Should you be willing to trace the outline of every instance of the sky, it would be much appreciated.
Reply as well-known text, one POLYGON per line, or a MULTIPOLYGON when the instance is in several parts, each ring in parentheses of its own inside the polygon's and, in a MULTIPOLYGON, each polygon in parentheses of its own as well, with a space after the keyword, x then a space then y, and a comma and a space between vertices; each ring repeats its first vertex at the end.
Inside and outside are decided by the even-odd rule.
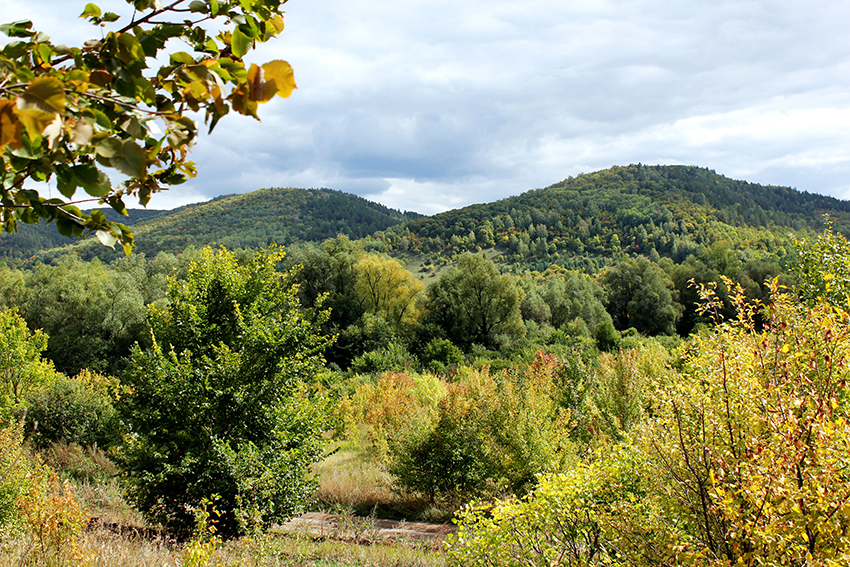
MULTIPOLYGON (((251 63, 283 58, 293 65, 298 88, 289 99, 276 98, 259 109, 261 122, 235 115, 225 116, 211 135, 203 135, 192 152, 200 173, 193 181, 154 196, 148 208, 170 208, 223 194, 248 192, 265 187, 329 188, 352 193, 397 209, 431 214, 475 203, 488 202, 559 182, 567 177, 631 163, 697 165, 738 180, 787 186, 848 200, 850 193, 850 3, 830 0, 700 0, 400 0, 291 0, 286 5, 285 32, 244 57, 251 63)), ((0 0, 0 21, 30 19, 55 42, 78 45, 98 32, 78 17, 85 3, 66 0, 0 0)), ((126 3, 104 0, 97 5, 126 14, 126 3)))

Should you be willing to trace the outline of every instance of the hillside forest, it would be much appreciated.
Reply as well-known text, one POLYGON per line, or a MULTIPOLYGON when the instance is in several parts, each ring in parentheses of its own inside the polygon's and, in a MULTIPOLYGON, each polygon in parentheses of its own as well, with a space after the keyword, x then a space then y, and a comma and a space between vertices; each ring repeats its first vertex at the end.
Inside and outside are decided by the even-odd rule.
POLYGON ((88 240, 49 250, 8 246, 0 278, 0 541, 28 542, 27 558, 47 564, 103 564, 82 533, 87 520, 82 487, 109 483, 146 523, 185 541, 185 556, 209 559, 306 509, 341 510, 415 520, 455 518, 458 527, 434 565, 841 565, 850 560, 850 522, 848 358, 850 354, 850 252, 847 203, 786 188, 766 187, 730 180, 705 169, 635 165, 584 175, 521 196, 428 217, 388 210, 378 219, 311 204, 317 199, 338 203, 338 192, 264 190, 141 220, 132 226, 141 250, 122 258, 88 240), (298 208, 292 228, 257 217, 244 199, 298 208), (374 479, 370 490, 332 491, 328 479, 340 471, 374 479), (328 221, 310 238, 311 213, 328 221), (208 221, 215 243, 196 241, 208 221), (237 226, 224 247, 227 217, 237 226))

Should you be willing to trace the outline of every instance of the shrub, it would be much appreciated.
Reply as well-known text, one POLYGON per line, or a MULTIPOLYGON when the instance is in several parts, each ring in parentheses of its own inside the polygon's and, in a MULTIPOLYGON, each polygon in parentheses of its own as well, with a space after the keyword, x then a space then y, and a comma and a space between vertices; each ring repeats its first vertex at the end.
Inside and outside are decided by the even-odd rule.
POLYGON ((32 484, 43 482, 47 474, 47 469, 23 447, 23 436, 24 428, 23 421, 18 421, 0 429, 0 531, 12 529, 21 527, 21 517, 19 513, 18 500, 29 493, 32 484))
POLYGON ((84 371, 77 377, 68 377, 57 373, 50 382, 41 388, 30 393, 26 399, 27 409, 27 421, 34 426, 33 442, 40 448, 46 448, 52 443, 60 441, 86 446, 97 446, 106 448, 121 441, 121 426, 118 413, 113 404, 113 392, 118 385, 117 380, 84 371))
POLYGON ((204 499, 219 494, 219 531, 226 538, 290 516, 310 497, 313 484, 307 467, 320 458, 327 421, 326 402, 310 395, 310 386, 329 340, 317 332, 328 313, 301 309, 293 282, 294 273, 275 270, 284 253, 276 249, 263 250, 241 264, 230 251, 205 249, 191 268, 186 282, 170 281, 168 309, 151 311, 150 322, 154 343, 150 349, 135 348, 125 381, 130 390, 121 398, 121 410, 134 435, 128 437, 121 460, 130 485, 129 499, 151 520, 180 535, 189 535, 195 523, 194 512, 204 499))

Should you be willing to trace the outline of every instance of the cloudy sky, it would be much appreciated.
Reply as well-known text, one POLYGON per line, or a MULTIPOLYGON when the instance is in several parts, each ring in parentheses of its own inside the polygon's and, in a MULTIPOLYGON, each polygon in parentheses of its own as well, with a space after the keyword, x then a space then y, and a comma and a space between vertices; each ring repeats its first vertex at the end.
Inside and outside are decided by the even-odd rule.
MULTIPOLYGON (((288 100, 278 99, 260 108, 261 122, 230 115, 194 148, 200 174, 194 181, 153 198, 151 208, 168 208, 225 193, 247 192, 264 187, 327 187, 353 193, 394 207, 428 214, 516 194, 555 183, 569 176, 630 163, 699 165, 731 177, 850 199, 850 3, 824 0, 609 0, 400 0, 290 0, 286 10, 286 32, 245 58, 256 63, 282 58, 294 65, 298 88, 288 100)), ((85 3, 66 0, 0 0, 0 20, 31 19, 58 43, 80 44, 94 29, 77 17, 85 3)), ((110 0, 98 5, 121 7, 110 0)))

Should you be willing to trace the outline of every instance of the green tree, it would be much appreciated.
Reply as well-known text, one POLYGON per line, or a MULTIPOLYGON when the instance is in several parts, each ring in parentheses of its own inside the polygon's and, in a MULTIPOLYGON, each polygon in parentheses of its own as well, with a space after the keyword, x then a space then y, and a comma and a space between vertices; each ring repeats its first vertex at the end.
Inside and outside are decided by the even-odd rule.
POLYGON ((159 0, 127 0, 133 15, 116 25, 121 16, 88 3, 80 15, 96 26, 98 37, 79 47, 55 46, 46 34, 33 30, 31 21, 20 21, 0 26, 11 39, 0 52, 0 220, 4 231, 15 232, 17 223, 55 222, 60 234, 77 237, 94 231, 105 245, 120 242, 128 253, 134 240, 126 226, 109 222, 99 210, 85 215, 75 206, 83 201, 95 201, 125 214, 124 198, 131 197, 146 205, 151 194, 195 176, 195 167, 187 155, 197 136, 197 127, 187 112, 203 112, 210 131, 230 110, 257 118, 257 105, 279 95, 287 98, 295 87, 291 65, 281 60, 247 66, 242 59, 255 44, 266 41, 283 31, 282 0, 242 0, 234 2, 176 0, 165 5, 159 0), (54 181, 62 198, 47 198, 25 183, 54 181), (120 187, 113 187, 104 170, 109 168, 127 177, 120 187), (171 51, 174 39, 179 39, 190 51, 171 51), (222 25, 219 32, 207 31, 208 22, 222 25), (82 188, 87 196, 77 196, 77 188, 82 188))
POLYGON ((134 349, 131 365, 123 379, 131 391, 121 399, 121 410, 133 434, 125 448, 123 463, 130 486, 130 499, 149 518, 178 533, 188 534, 194 523, 192 511, 206 498, 219 495, 220 529, 227 537, 289 516, 311 495, 313 484, 308 475, 308 466, 320 457, 325 414, 321 401, 308 395, 308 387, 330 340, 317 332, 327 313, 302 309, 298 301, 293 271, 275 271, 284 254, 276 249, 263 250, 241 265, 230 251, 204 249, 185 281, 171 280, 166 310, 151 309, 150 322, 154 343, 149 350, 134 349))
POLYGON ((0 312, 0 378, 3 382, 3 395, 6 399, 7 404, 19 405, 30 387, 44 375, 41 354, 47 346, 48 338, 40 329, 30 333, 25 321, 21 318, 16 309, 10 309, 0 312))
POLYGON ((146 342, 145 331, 146 308, 140 286, 144 284, 145 279, 134 277, 132 271, 117 270, 96 260, 86 262, 74 256, 65 256, 55 265, 37 264, 27 276, 27 294, 21 310, 30 327, 43 329, 50 337, 45 354, 56 366, 58 370, 69 375, 75 375, 84 369, 106 372, 117 372, 130 352, 131 347, 136 341, 146 342))
POLYGON ((676 301, 672 292, 673 284, 659 266, 640 256, 636 259, 626 259, 604 272, 601 277, 601 282, 607 293, 607 308, 617 328, 621 330, 631 327, 636 328, 639 332, 650 335, 675 333, 675 324, 681 313, 681 307, 676 301))
POLYGON ((457 265, 449 270, 427 289, 429 320, 443 329, 449 339, 456 344, 468 346, 475 343, 491 346, 520 337, 524 331, 520 308, 523 300, 523 293, 511 275, 500 275, 494 263, 478 254, 466 253, 460 257, 457 265))

